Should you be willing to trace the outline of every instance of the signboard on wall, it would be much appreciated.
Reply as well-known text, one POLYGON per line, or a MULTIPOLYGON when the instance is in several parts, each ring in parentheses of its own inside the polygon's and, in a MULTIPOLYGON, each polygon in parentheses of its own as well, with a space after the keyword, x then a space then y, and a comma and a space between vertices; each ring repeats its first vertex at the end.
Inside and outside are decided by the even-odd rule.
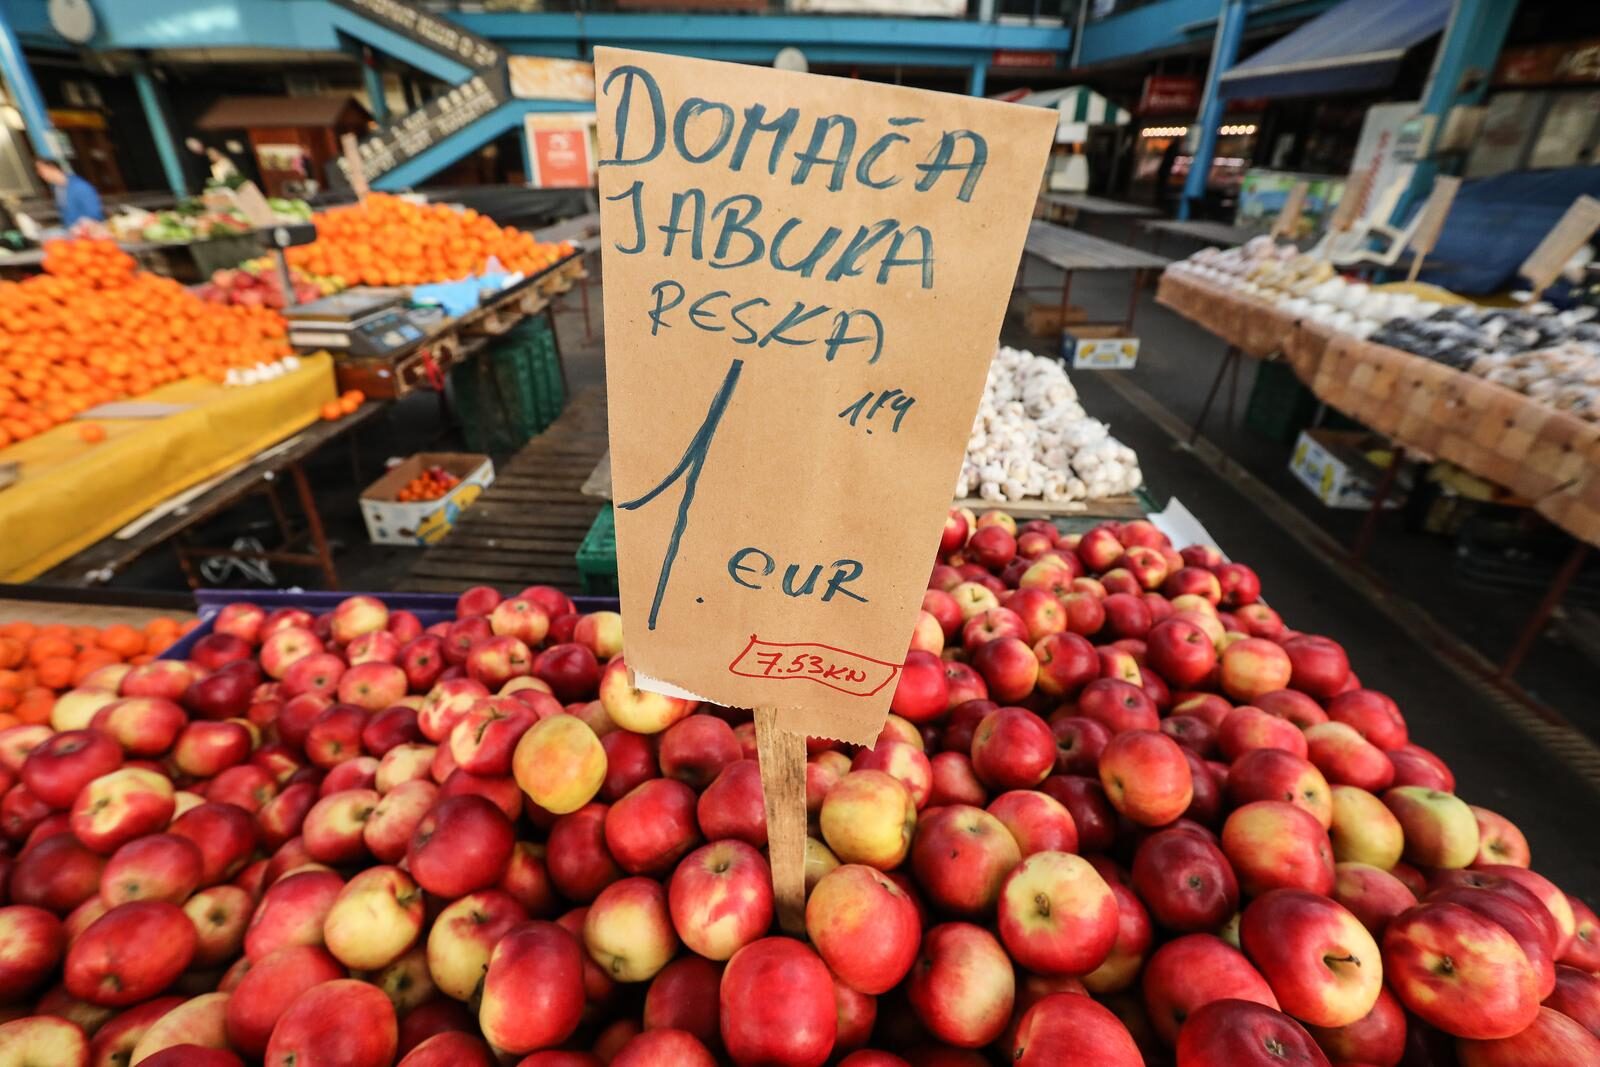
MULTIPOLYGON (((506 100, 505 80, 502 72, 491 72, 473 78, 451 89, 422 108, 409 113, 381 132, 360 142, 358 152, 369 182, 413 158, 492 111, 506 100)), ((342 159, 339 164, 348 177, 348 168, 342 159)))
POLYGON ((1496 67, 1493 83, 1505 86, 1600 83, 1600 37, 1580 41, 1528 46, 1506 49, 1496 67))
POLYGON ((1146 77, 1137 110, 1142 115, 1192 115, 1198 111, 1201 92, 1200 78, 1187 76, 1151 75, 1146 77))
POLYGON ((595 99, 594 69, 592 63, 568 59, 517 55, 508 58, 510 85, 512 96, 521 99, 567 100, 589 102, 595 99))
POLYGON ((528 149, 528 185, 537 188, 589 188, 595 186, 595 112, 580 113, 532 114, 524 120, 528 149))

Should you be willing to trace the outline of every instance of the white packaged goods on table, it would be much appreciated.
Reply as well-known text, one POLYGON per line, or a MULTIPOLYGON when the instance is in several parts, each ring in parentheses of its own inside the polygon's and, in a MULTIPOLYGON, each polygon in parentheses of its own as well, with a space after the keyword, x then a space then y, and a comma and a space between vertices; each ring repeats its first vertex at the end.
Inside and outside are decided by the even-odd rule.
POLYGON ((1143 484, 1135 451, 1111 436, 1107 425, 1087 415, 1061 362, 1002 345, 993 359, 956 490, 958 499, 974 495, 995 502, 1041 499, 1054 504, 1128 494, 1143 484))

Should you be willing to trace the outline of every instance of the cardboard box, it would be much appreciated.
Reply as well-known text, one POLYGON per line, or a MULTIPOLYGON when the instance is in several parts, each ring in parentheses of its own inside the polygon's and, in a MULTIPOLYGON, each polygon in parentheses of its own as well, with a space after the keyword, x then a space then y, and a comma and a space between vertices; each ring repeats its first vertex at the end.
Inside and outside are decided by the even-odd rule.
MULTIPOLYGON (((1335 431, 1313 428, 1301 432, 1289 465, 1297 478, 1328 507, 1344 509, 1368 510, 1384 471, 1365 455, 1370 450, 1393 448, 1381 438, 1363 431, 1335 431)), ((1403 475, 1389 493, 1384 505, 1389 510, 1403 505, 1408 488, 1406 479, 1403 475)))
POLYGON ((361 494, 360 503, 371 541, 376 544, 424 546, 435 544, 447 535, 460 516, 494 480, 492 461, 485 455, 465 453, 420 453, 391 468, 361 494), (401 502, 396 499, 401 490, 421 472, 432 466, 438 466, 463 480, 450 492, 436 501, 401 502))
POLYGON ((1136 365, 1140 343, 1139 338, 1123 336, 1121 324, 1096 325, 1086 324, 1064 329, 1062 336, 1062 357, 1073 369, 1128 370, 1136 365))

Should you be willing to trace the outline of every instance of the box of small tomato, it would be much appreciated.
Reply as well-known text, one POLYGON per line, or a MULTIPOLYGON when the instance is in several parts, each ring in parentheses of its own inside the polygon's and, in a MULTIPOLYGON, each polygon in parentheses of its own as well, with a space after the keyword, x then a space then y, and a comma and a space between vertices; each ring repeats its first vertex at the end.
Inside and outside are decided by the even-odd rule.
POLYGON ((418 453, 390 468, 385 474, 361 493, 360 502, 370 539, 375 544, 428 546, 443 539, 468 507, 494 482, 494 468, 489 456, 470 453, 418 453))

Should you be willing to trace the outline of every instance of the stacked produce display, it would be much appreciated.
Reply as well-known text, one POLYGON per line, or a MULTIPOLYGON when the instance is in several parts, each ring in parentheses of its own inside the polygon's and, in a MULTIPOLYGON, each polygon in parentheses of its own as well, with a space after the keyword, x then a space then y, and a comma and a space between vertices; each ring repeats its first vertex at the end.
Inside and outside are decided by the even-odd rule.
POLYGON ((1233 249, 1206 248, 1181 261, 1174 262, 1166 269, 1237 293, 1261 299, 1298 318, 1362 338, 1369 337, 1393 317, 1428 317, 1444 305, 1409 292, 1383 290, 1341 277, 1331 263, 1287 243, 1278 243, 1263 235, 1233 249))
POLYGON ((1600 420, 1600 323, 1596 323, 1593 306, 1558 313, 1547 304, 1525 309, 1461 307, 1444 308, 1427 317, 1396 317, 1371 335, 1371 340, 1433 359, 1517 391, 1556 408, 1592 420, 1600 420))
POLYGON ((202 301, 177 282, 135 269, 134 261, 112 242, 82 239, 47 243, 43 273, 18 282, 0 282, 0 447, 39 434, 102 402, 141 395, 164 384, 195 375, 223 381, 229 369, 272 364, 289 354, 283 317, 265 308, 221 307, 202 301))
POLYGON ((751 714, 633 689, 618 614, 582 611, 555 589, 469 589, 438 623, 359 595, 324 613, 234 603, 180 659, 102 668, 56 704, 51 722, 0 730, 0 1006, 0 1063, 385 1067, 712 1065, 1239 1067, 1291 1064, 1532 1067, 1600 1063, 1600 935, 1593 912, 1532 870, 1525 838, 1507 819, 1458 797, 1449 767, 1409 738, 1402 709, 1357 678, 1335 640, 1295 632, 1262 600, 1255 572, 1199 545, 1177 552, 1151 523, 1103 524, 1079 536, 1001 514, 951 513, 883 734, 871 750, 809 742, 806 938, 777 934, 751 714))
POLYGON ((134 665, 151 661, 180 638, 193 624, 162 616, 139 627, 119 623, 101 627, 19 621, 0 624, 0 730, 16 725, 48 722, 59 696, 84 682, 103 667, 124 663, 134 665))
MULTIPOLYGON (((241 209, 209 207, 200 199, 184 201, 177 209, 152 212, 125 210, 113 215, 102 226, 90 225, 97 231, 89 236, 109 236, 116 240, 130 242, 185 243, 247 234, 254 230, 241 209)), ((310 221, 313 212, 306 200, 268 197, 266 203, 279 223, 292 224, 310 221)))
POLYGON ((995 503, 1036 498, 1055 503, 1107 498, 1132 492, 1143 483, 1135 452, 1110 435, 1107 425, 1087 415, 1060 361, 1002 345, 992 362, 954 495, 959 499, 974 495, 995 503))
POLYGON ((503 271, 530 274, 544 270, 571 253, 571 245, 539 243, 529 232, 502 226, 474 210, 439 204, 421 204, 387 194, 373 194, 358 204, 333 208, 314 216, 318 237, 314 243, 287 250, 289 262, 314 278, 333 278, 345 285, 394 286, 450 281, 483 273, 492 259, 503 271))

